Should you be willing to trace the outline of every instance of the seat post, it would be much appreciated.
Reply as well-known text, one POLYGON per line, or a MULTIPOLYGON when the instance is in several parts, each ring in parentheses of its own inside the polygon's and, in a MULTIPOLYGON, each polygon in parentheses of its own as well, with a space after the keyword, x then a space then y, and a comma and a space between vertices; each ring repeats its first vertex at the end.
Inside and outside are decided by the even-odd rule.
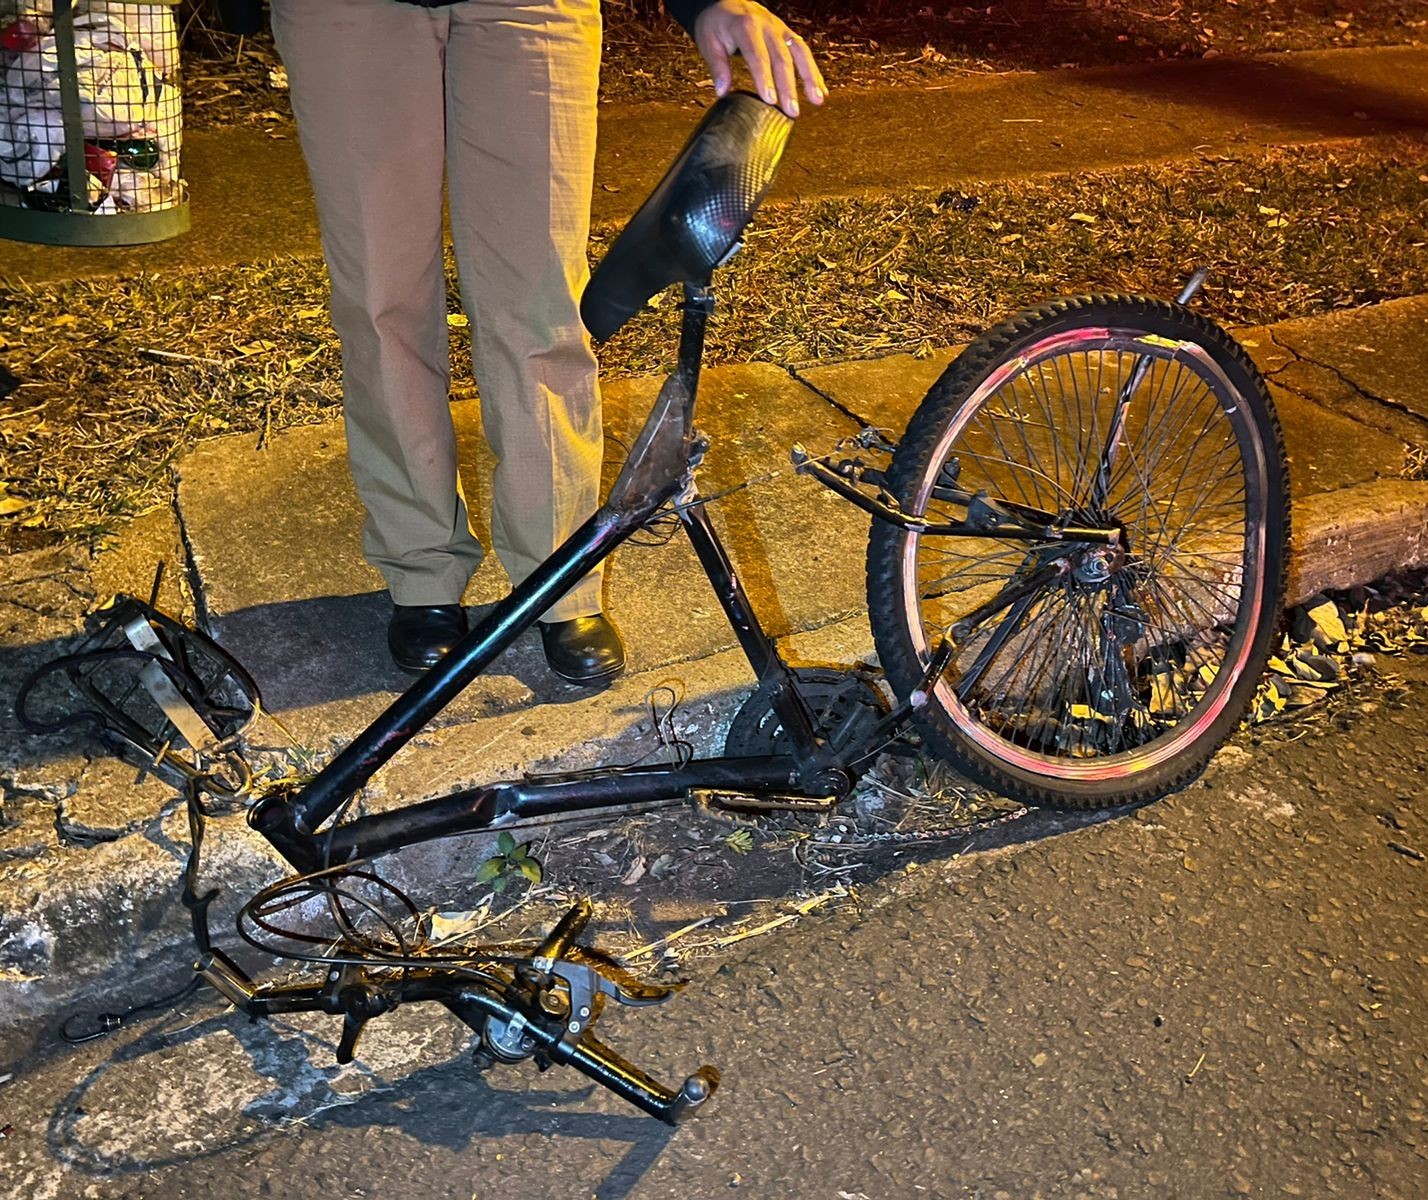
POLYGON ((679 489, 681 477, 687 474, 698 451, 694 443, 693 418, 708 318, 714 307, 714 297, 706 282, 695 284, 685 283, 681 334, 676 366, 667 378, 607 498, 605 505, 617 513, 652 512, 679 489))
POLYGON ((708 277, 701 281, 683 283, 682 322, 676 369, 687 389, 691 418, 702 363, 708 319, 715 309, 715 297, 708 277))

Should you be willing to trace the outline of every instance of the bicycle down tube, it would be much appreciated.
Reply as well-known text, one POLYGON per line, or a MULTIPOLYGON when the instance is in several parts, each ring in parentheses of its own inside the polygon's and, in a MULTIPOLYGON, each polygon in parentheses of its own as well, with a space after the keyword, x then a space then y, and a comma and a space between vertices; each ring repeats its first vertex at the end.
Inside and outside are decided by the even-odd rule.
POLYGON ((748 789, 824 797, 837 789, 841 773, 814 733, 812 719, 772 641, 762 629, 718 536, 693 490, 691 467, 704 448, 693 440, 692 420, 705 326, 713 304, 708 288, 688 286, 677 369, 666 381, 627 462, 604 505, 525 581, 518 585, 431 670, 405 691, 306 786, 291 794, 274 793, 252 807, 249 822, 300 871, 385 852, 417 842, 478 830, 503 821, 677 798, 699 789, 748 789), (318 829, 395 754, 539 618, 567 589, 643 525, 683 488, 691 499, 680 509, 680 519, 760 683, 773 687, 775 705, 793 740, 795 755, 762 758, 706 759, 680 765, 512 781, 470 789, 389 812, 360 818, 318 835, 318 829))

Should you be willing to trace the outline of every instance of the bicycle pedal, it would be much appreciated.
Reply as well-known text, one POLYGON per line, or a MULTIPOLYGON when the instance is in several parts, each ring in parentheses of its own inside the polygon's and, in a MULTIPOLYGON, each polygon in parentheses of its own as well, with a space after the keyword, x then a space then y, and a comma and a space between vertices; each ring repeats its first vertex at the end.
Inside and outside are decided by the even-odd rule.
POLYGON ((703 810, 712 814, 754 815, 771 812, 790 811, 826 814, 834 810, 838 802, 838 796, 817 797, 772 793, 753 795, 745 793, 707 789, 697 789, 692 792, 692 799, 703 810))

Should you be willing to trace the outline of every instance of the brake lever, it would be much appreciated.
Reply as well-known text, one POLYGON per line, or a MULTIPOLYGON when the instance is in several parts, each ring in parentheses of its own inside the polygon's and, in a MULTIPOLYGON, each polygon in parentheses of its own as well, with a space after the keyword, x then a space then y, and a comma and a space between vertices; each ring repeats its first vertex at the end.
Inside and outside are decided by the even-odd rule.
POLYGON ((625 1007, 645 1007, 664 1002, 672 996, 676 989, 662 985, 644 984, 632 979, 615 979, 590 963, 561 959, 551 964, 550 975, 564 982, 568 990, 570 1007, 566 1017, 562 1040, 575 1043, 599 1015, 600 997, 608 996, 625 1007))

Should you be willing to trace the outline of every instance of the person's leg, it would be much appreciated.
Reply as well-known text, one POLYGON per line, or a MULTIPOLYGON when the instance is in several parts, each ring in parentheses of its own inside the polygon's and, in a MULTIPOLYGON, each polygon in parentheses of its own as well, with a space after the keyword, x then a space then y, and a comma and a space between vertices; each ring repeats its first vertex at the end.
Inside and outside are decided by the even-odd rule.
MULTIPOLYGON (((447 65, 448 193, 463 294, 474 328, 476 368, 485 432, 498 461, 493 486, 492 542, 513 581, 522 581, 595 510, 598 504, 602 435, 596 364, 577 306, 588 275, 586 252, 594 156, 600 40, 599 0, 469 0, 452 6, 447 65)), ((581 581, 543 616, 546 622, 562 622, 601 611, 599 571, 581 581)))
POLYGON ((449 408, 449 362, 442 249, 444 66, 450 9, 427 9, 391 0, 273 0, 274 34, 288 73, 299 132, 316 198, 332 289, 332 320, 342 341, 345 421, 353 479, 368 513, 363 538, 367 558, 383 573, 397 605, 448 606, 456 604, 482 556, 458 486, 455 439, 449 408))

